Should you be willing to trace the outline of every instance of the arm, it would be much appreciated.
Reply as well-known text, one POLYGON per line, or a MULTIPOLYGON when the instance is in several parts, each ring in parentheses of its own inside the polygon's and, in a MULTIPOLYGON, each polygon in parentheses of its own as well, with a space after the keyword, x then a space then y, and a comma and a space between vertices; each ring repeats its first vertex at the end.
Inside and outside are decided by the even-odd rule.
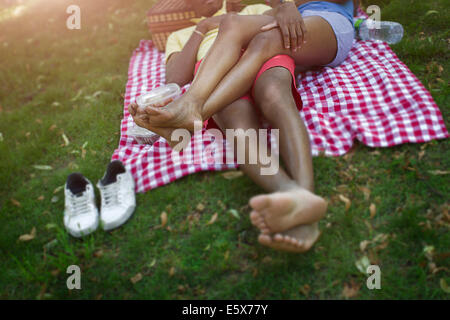
POLYGON ((218 27, 220 22, 225 15, 210 17, 199 22, 195 30, 181 51, 172 53, 168 58, 166 65, 166 83, 176 83, 180 86, 183 86, 193 80, 194 69, 197 61, 197 53, 204 36, 209 31, 218 27))
MULTIPOLYGON (((190 82, 193 78, 193 73, 196 62, 196 58, 198 50, 203 38, 200 34, 194 32, 184 47, 181 52, 176 52, 170 55, 166 63, 166 83, 176 83, 181 87, 190 82)), ((201 32, 200 30, 197 31, 201 32)))

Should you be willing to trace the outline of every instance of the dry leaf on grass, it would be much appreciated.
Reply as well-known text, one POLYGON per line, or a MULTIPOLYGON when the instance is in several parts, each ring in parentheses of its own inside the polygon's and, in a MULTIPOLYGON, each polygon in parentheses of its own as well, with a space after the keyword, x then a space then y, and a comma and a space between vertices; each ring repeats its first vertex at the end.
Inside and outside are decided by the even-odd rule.
POLYGON ((54 169, 51 166, 47 165, 33 165, 33 169, 34 168, 38 170, 46 170, 48 171, 54 169))
POLYGON ((134 276, 135 277, 130 278, 130 281, 134 284, 142 280, 143 277, 141 273, 139 273, 134 276))
POLYGON ((445 175, 450 174, 450 171, 434 170, 430 171, 428 171, 430 174, 435 175, 445 175))
POLYGON ((299 288, 300 294, 301 292, 304 296, 308 297, 311 290, 311 287, 307 284, 304 285, 299 288))
POLYGON ((222 174, 222 175, 225 179, 230 180, 238 178, 242 176, 243 174, 243 172, 241 171, 235 170, 237 171, 229 171, 222 174))
POLYGON ((64 189, 65 186, 63 185, 61 186, 60 186, 54 189, 53 194, 55 194, 59 192, 63 189, 64 189))
POLYGON ((240 219, 240 216, 237 210, 235 209, 232 209, 228 210, 228 212, 229 213, 235 217, 236 219, 240 219))
POLYGON ((340 200, 345 203, 345 211, 349 211, 347 210, 349 209, 351 205, 351 200, 344 196, 345 195, 340 194, 339 197, 340 200))
POLYGON ((364 256, 355 262, 355 265, 360 272, 364 274, 366 274, 367 268, 369 267, 370 263, 370 261, 368 257, 366 256, 364 256))
POLYGON ((164 210, 161 214, 160 219, 161 217, 161 227, 164 227, 167 223, 168 219, 167 214, 164 210))
POLYGON ((29 241, 34 239, 36 235, 36 229, 37 228, 33 227, 30 233, 31 234, 26 234, 22 235, 19 237, 19 241, 23 241, 24 242, 29 241))
POLYGON ((175 267, 171 267, 169 271, 169 275, 170 277, 174 276, 175 272, 175 267))
POLYGON ((348 299, 351 298, 355 297, 358 295, 361 285, 356 283, 352 280, 350 284, 344 284, 344 287, 342 293, 343 296, 348 299))
POLYGON ((366 201, 369 200, 371 192, 371 190, 369 188, 362 186, 358 188, 363 192, 364 196, 364 198, 366 201))
POLYGON ((215 223, 218 217, 218 213, 214 213, 210 220, 206 223, 206 225, 210 225, 214 223, 214 221, 215 223))
POLYGON ((21 207, 21 203, 13 198, 10 199, 13 205, 17 207, 21 207))
POLYGON ((423 150, 419 152, 418 155, 418 159, 421 160, 424 156, 426 152, 427 151, 423 150))
POLYGON ((450 293, 450 288, 446 282, 447 281, 443 278, 441 278, 440 281, 440 286, 443 291, 447 293, 450 293))
POLYGON ((199 203, 196 207, 196 209, 200 212, 204 211, 205 207, 202 203, 199 203))
POLYGON ((148 265, 149 268, 153 268, 151 267, 155 266, 156 262, 156 259, 151 260, 153 261, 148 265))
POLYGON ((362 240, 364 241, 360 242, 360 249, 363 253, 365 251, 367 247, 371 242, 372 241, 366 240, 362 240))
POLYGON ((98 258, 103 256, 104 252, 102 249, 97 250, 96 253, 95 251, 93 255, 98 258))
POLYGON ((64 141, 64 146, 68 146, 70 144, 69 140, 65 134, 64 132, 62 135, 62 137, 64 141))
POLYGON ((373 219, 375 217, 376 213, 376 205, 373 203, 372 202, 369 209, 370 211, 370 219, 373 219))

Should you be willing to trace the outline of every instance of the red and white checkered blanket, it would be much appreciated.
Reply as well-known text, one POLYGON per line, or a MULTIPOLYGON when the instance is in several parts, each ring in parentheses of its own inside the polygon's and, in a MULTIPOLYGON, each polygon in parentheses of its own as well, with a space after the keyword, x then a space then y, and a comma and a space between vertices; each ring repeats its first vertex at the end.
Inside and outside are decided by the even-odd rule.
MULTIPOLYGON (((416 143, 445 138, 449 136, 440 111, 429 93, 420 82, 384 42, 358 41, 354 46, 345 62, 337 68, 324 68, 319 71, 310 71, 300 75, 298 81, 298 89, 304 105, 300 113, 307 126, 311 141, 312 153, 315 157, 322 152, 329 156, 339 156, 345 154, 352 146, 354 138, 371 147, 387 147, 409 142, 416 143)), ((132 56, 129 67, 124 106, 124 117, 121 123, 121 136, 118 148, 113 154, 112 159, 119 159, 130 169, 135 179, 137 192, 143 192, 169 183, 186 175, 201 171, 215 171, 236 168, 236 164, 224 164, 204 160, 187 163, 172 158, 170 148, 165 141, 161 139, 151 146, 138 144, 126 133, 132 122, 126 107, 139 95, 164 83, 165 79, 165 68, 163 56, 154 46, 150 40, 142 40, 132 56)), ((199 147, 210 144, 198 138, 199 147)), ((182 89, 187 90, 188 85, 182 89)))

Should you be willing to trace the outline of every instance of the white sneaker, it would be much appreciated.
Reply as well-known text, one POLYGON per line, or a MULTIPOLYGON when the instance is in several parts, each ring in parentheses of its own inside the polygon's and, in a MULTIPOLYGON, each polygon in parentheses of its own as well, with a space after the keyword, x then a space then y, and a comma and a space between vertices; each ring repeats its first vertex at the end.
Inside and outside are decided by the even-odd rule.
POLYGON ((128 172, 120 160, 115 160, 109 164, 106 172, 104 176, 97 184, 101 194, 101 222, 104 230, 107 231, 118 227, 124 224, 132 215, 136 206, 135 195, 135 186, 133 178, 130 172, 128 172))
POLYGON ((75 237, 81 237, 91 233, 97 229, 99 221, 99 214, 95 202, 95 197, 93 184, 80 173, 74 173, 68 176, 65 187, 65 199, 64 222, 65 227, 70 234, 75 237))

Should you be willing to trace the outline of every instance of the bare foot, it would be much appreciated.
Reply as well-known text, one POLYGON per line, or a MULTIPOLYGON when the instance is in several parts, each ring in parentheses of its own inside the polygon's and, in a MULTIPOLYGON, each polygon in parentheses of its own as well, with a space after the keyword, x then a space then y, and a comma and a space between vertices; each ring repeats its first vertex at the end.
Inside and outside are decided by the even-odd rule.
POLYGON ((189 95, 185 94, 185 95, 174 101, 164 106, 147 106, 144 111, 149 115, 148 124, 154 127, 162 127, 183 128, 193 132, 194 130, 194 121, 202 121, 202 117, 200 112, 202 105, 191 99, 189 95))
POLYGON ((256 196, 250 199, 249 203, 253 210, 250 216, 252 223, 260 229, 263 234, 268 234, 286 231, 300 225, 311 224, 320 220, 325 214, 327 207, 327 202, 322 198, 303 188, 296 188, 288 191, 256 196))
POLYGON ((298 226, 284 232, 275 234, 276 235, 272 236, 265 234, 259 234, 258 240, 261 244, 267 246, 276 250, 299 253, 305 252, 309 250, 319 238, 321 234, 318 228, 318 224, 317 222, 310 225, 304 225, 298 226))
POLYGON ((157 134, 165 139, 169 145, 173 148, 177 146, 178 151, 182 151, 180 150, 186 146, 179 146, 179 141, 172 141, 172 132, 178 128, 160 127, 153 126, 149 124, 149 115, 144 111, 138 108, 137 104, 133 103, 128 106, 128 110, 134 121, 138 126, 145 128, 157 134))

